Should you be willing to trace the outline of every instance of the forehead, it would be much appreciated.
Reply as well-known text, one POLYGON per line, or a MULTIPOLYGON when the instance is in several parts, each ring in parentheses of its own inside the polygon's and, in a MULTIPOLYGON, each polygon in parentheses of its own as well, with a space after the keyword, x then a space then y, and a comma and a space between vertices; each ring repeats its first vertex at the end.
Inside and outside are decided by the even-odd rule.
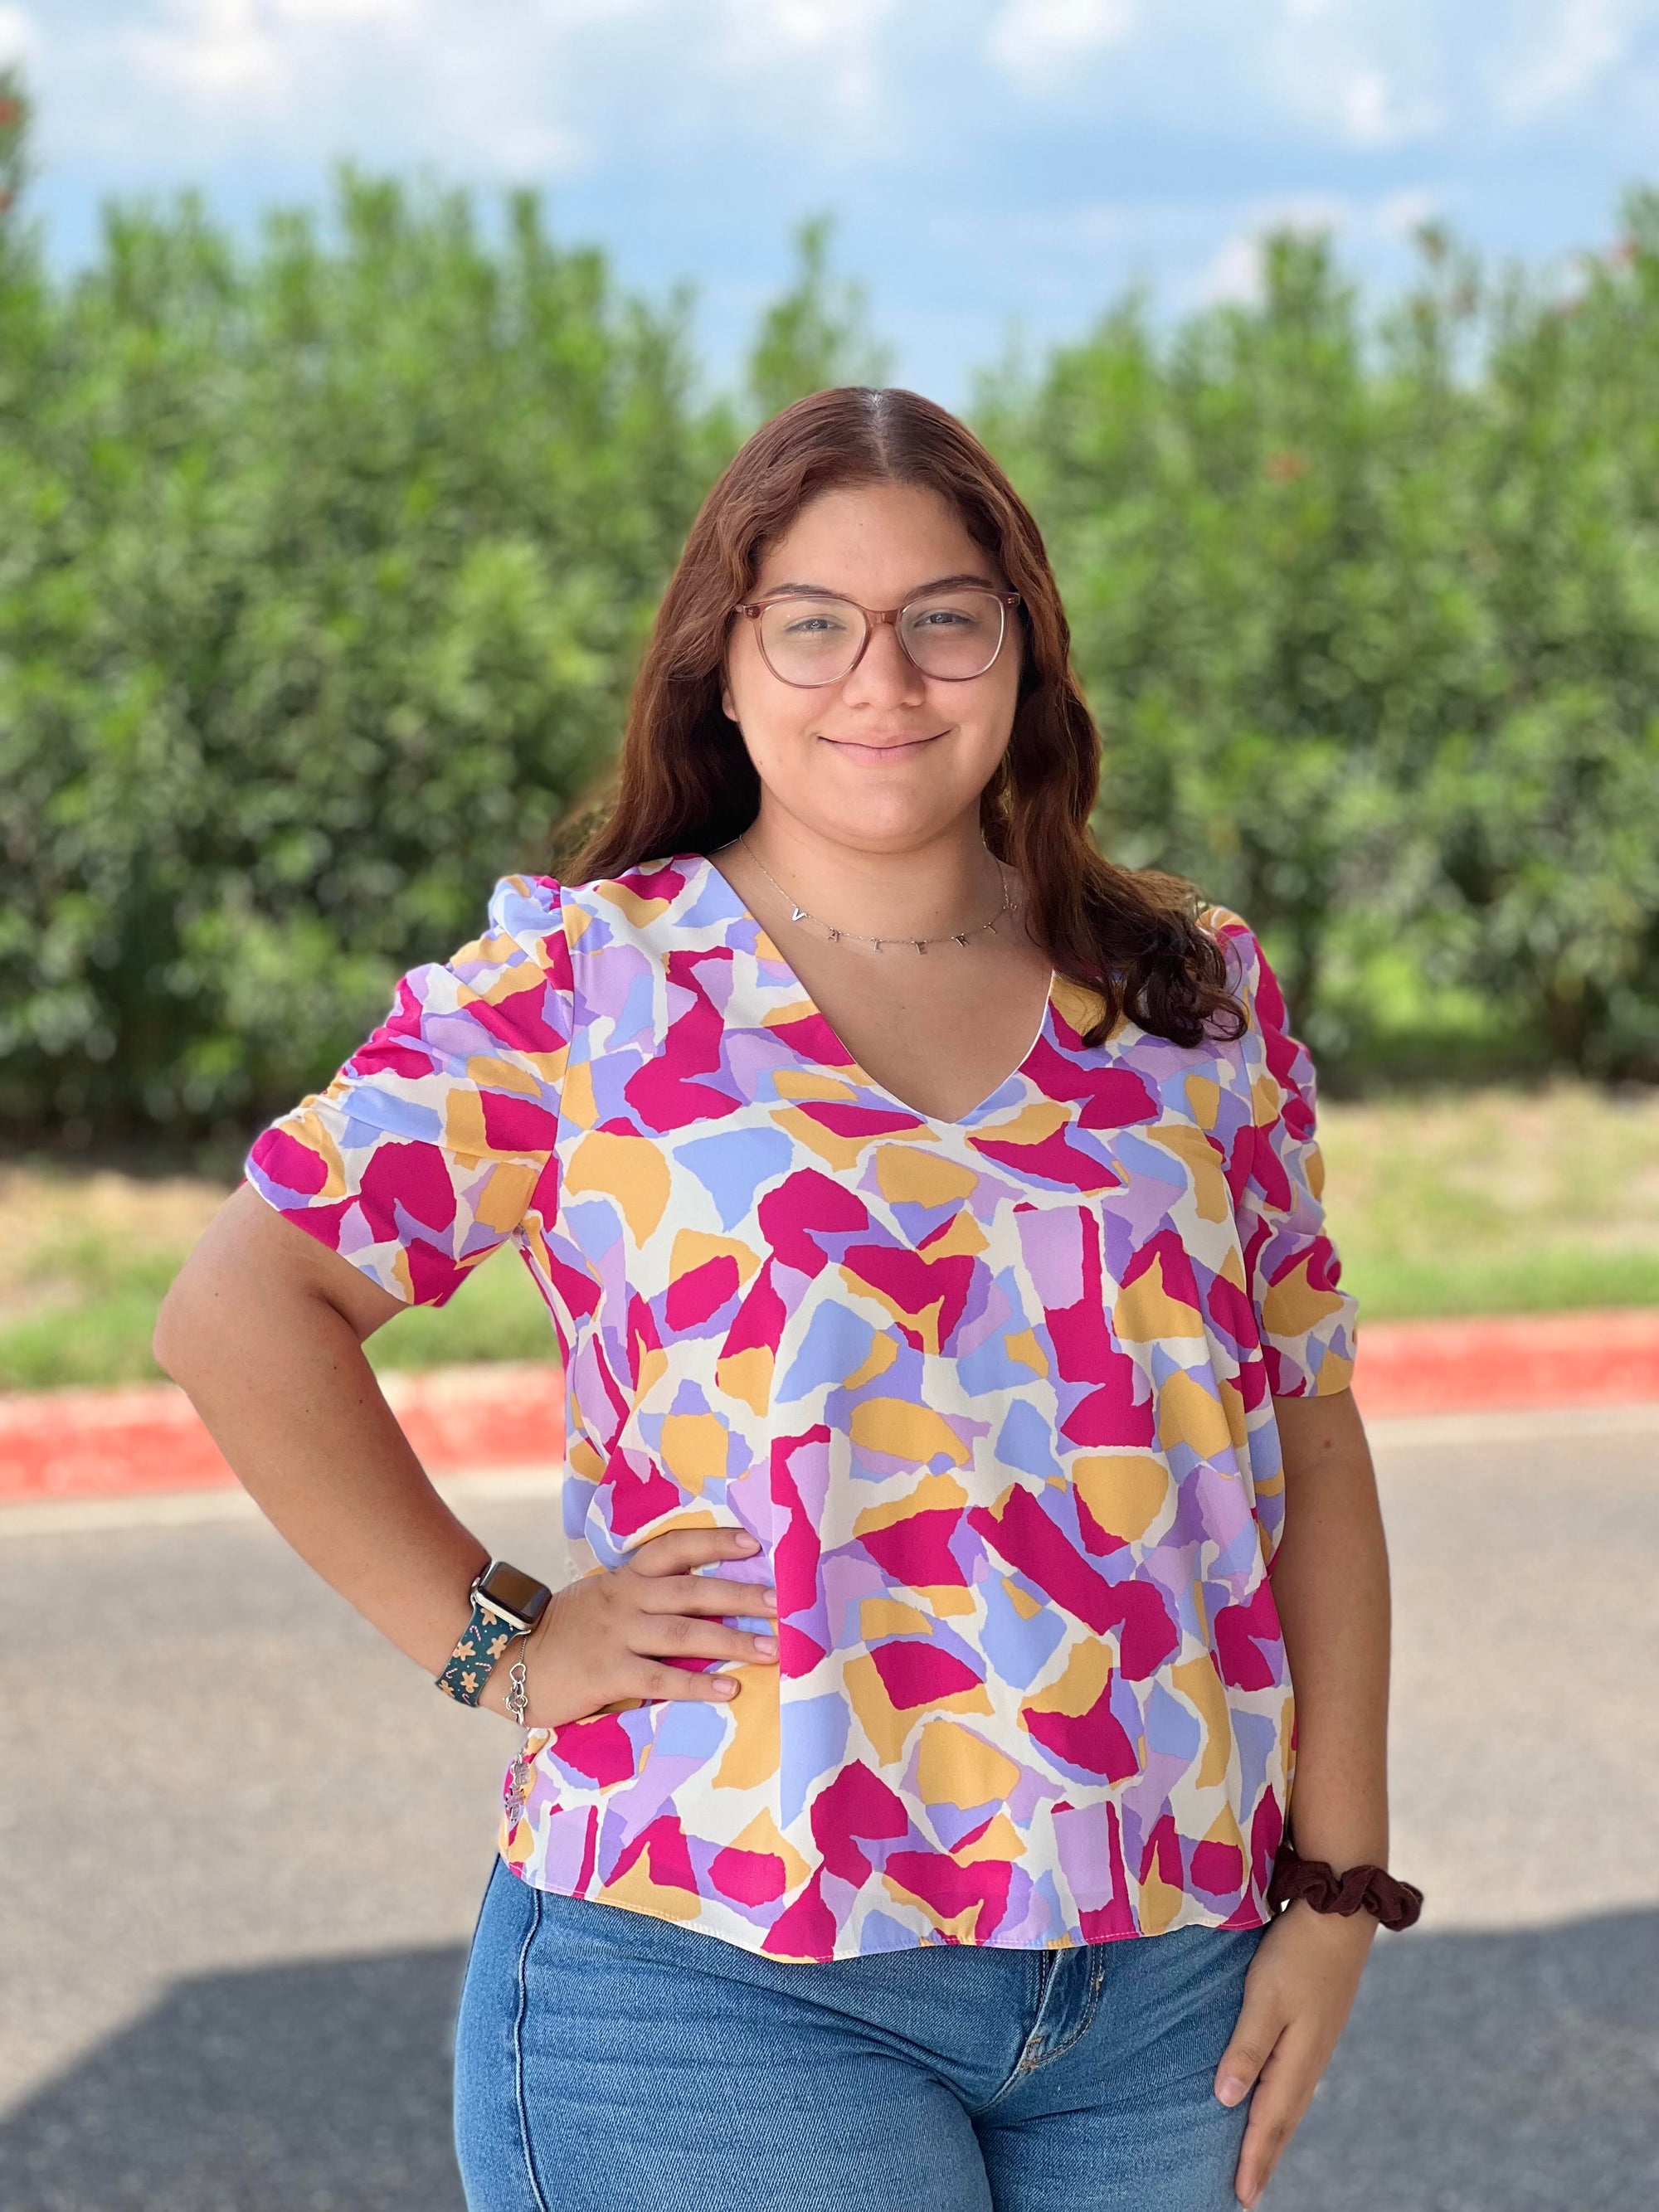
POLYGON ((946 576, 979 574, 1000 586, 1003 581, 997 563, 973 540, 957 508, 942 495, 925 486, 880 484, 837 489, 820 494, 799 510, 791 526, 763 554, 753 587, 762 594, 787 583, 805 583, 845 593, 871 605, 893 605, 917 586, 946 576))

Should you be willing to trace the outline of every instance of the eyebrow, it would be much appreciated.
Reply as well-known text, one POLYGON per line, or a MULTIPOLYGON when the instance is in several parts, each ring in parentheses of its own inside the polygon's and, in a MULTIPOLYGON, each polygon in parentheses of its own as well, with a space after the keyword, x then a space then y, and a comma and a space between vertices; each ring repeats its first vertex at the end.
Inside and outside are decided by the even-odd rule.
MULTIPOLYGON (((988 576, 973 573, 963 573, 936 579, 913 587, 906 596, 906 601, 929 592, 963 586, 977 586, 994 592, 999 588, 988 576)), ((787 581, 773 586, 757 596, 768 598, 790 592, 849 599, 849 594, 813 583, 802 581, 787 581)))

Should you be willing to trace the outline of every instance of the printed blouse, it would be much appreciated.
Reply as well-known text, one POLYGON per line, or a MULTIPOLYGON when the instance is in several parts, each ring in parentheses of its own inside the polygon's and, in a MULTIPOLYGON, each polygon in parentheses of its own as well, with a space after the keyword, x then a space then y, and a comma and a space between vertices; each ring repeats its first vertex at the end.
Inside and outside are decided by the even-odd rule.
POLYGON ((823 1960, 940 1942, 1054 1948, 1189 1925, 1259 1926, 1293 1769, 1293 1698, 1269 1574, 1284 1509, 1274 1398, 1340 1391, 1350 1382, 1356 1312, 1323 1227, 1313 1069, 1255 936, 1225 908, 1206 913, 1250 1020, 1240 1040, 1181 1047, 1121 1018, 1102 1045, 1082 1043, 1098 1001, 1057 977, 1026 1059, 974 1109, 950 1122, 904 1106, 858 1066, 714 863, 687 854, 593 884, 505 878, 478 941, 404 978, 389 1018, 331 1082, 256 1140, 247 1172, 270 1203, 404 1302, 442 1304, 500 1245, 515 1243, 551 1314, 566 1377, 563 1527, 578 1572, 601 1571, 669 1529, 741 1525, 762 1548, 717 1571, 777 1586, 778 1664, 719 1662, 741 1680, 732 1701, 635 1700, 542 1732, 523 1816, 499 1832, 500 1853, 531 1884, 661 1917, 787 1960, 823 1960))

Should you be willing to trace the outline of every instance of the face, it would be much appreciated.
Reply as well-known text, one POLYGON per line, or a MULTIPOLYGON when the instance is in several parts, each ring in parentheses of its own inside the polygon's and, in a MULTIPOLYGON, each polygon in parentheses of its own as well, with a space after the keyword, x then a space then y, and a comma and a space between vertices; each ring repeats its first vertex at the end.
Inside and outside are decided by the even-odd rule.
MULTIPOLYGON (((721 703, 741 732, 763 786, 763 810, 779 806, 814 833, 863 850, 908 850, 928 842, 970 815, 1009 742, 1018 691, 1021 639, 1017 610, 1009 609, 1001 650, 986 673, 961 681, 927 676, 904 655, 892 624, 873 626, 866 651, 849 676, 819 688, 799 689, 775 676, 762 656, 754 621, 738 617, 730 632, 721 703)), ((789 586, 836 592, 872 609, 897 608, 935 582, 974 579, 999 592, 1009 588, 998 567, 971 538, 953 505, 927 487, 886 484, 827 491, 806 506, 766 556, 750 596, 759 600, 789 586)))

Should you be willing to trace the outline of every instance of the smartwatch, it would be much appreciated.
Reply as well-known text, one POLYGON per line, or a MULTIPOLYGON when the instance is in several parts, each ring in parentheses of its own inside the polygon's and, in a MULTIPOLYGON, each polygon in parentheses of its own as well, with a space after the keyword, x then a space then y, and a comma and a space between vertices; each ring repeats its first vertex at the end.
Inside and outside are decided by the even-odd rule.
POLYGON ((509 1643, 532 1632, 550 1604, 552 1594, 548 1586, 501 1559, 492 1559, 471 1585, 471 1614, 442 1672, 435 1679, 437 1686, 458 1703, 476 1706, 487 1679, 509 1643))

